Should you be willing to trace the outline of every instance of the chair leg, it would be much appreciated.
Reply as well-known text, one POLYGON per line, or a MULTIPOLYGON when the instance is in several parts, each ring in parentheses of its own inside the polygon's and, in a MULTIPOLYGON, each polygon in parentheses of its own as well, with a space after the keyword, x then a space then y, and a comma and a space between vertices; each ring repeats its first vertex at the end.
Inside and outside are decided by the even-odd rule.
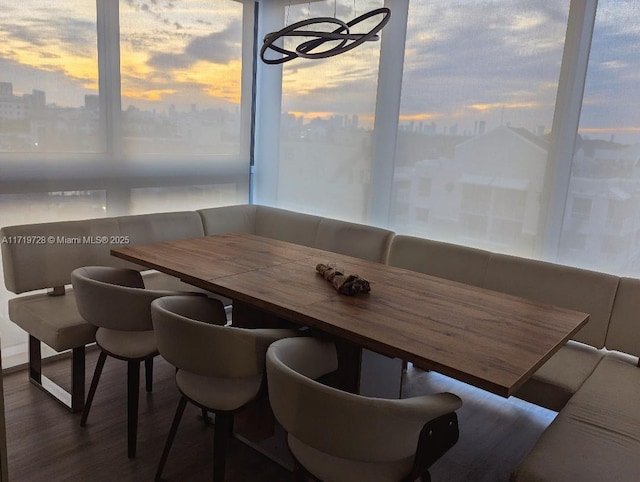
POLYGON ((176 434, 188 400, 185 396, 182 396, 177 407, 168 437, 166 441, 154 480, 159 481, 165 465, 176 434))
POLYGON ((107 356, 105 352, 101 351, 96 365, 90 388, 87 399, 84 406, 81 419, 80 426, 85 427, 89 413, 96 390, 107 356))
POLYGON ((153 357, 148 357, 150 358, 145 359, 145 375, 146 393, 152 393, 153 371, 153 357))
POLYGON ((209 416, 207 409, 203 408, 201 410, 201 414, 204 422, 206 425, 210 425, 214 423, 213 422, 211 418, 209 416))
POLYGON ((223 482, 225 477, 226 451, 228 436, 233 417, 232 413, 220 412, 216 412, 214 431, 213 478, 214 482, 223 482))
POLYGON ((133 459, 136 455, 137 424, 138 412, 139 391, 140 373, 140 360, 128 361, 128 404, 128 457, 133 459))

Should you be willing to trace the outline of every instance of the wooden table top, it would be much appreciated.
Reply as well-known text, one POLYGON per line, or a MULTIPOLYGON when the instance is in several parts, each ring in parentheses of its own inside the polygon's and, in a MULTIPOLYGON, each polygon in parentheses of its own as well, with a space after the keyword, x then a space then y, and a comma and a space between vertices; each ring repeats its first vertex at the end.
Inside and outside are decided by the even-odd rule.
POLYGON ((112 255, 173 275, 194 286, 250 304, 256 308, 299 324, 314 327, 388 356, 397 357, 506 397, 510 396, 563 344, 588 321, 589 315, 382 264, 249 234, 224 234, 199 238, 112 249, 112 255), (351 297, 340 294, 314 270, 318 263, 336 263, 347 274, 357 274, 370 282, 372 292, 351 297))

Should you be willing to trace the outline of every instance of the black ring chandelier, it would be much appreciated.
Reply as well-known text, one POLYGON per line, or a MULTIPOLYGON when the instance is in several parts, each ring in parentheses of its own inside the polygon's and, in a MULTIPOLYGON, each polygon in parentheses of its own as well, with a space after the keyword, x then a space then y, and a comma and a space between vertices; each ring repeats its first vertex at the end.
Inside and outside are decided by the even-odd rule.
POLYGON ((379 39, 378 32, 388 23, 391 13, 389 8, 383 7, 368 12, 359 16, 348 22, 331 17, 321 17, 306 19, 289 25, 278 31, 269 33, 264 38, 264 42, 259 55, 265 64, 280 64, 297 58, 318 59, 326 58, 344 53, 358 46, 367 41, 374 41, 379 39), (302 42, 296 46, 294 50, 288 50, 274 44, 278 39, 287 37, 306 37, 311 39, 302 42), (366 33, 352 33, 351 28, 366 20, 376 16, 382 16, 378 24, 366 33), (331 31, 307 30, 303 27, 318 24, 332 24, 338 27, 331 31), (283 56, 273 59, 266 58, 265 53, 269 50, 276 52, 283 56), (328 42, 338 42, 333 47, 322 50, 317 50, 328 42))

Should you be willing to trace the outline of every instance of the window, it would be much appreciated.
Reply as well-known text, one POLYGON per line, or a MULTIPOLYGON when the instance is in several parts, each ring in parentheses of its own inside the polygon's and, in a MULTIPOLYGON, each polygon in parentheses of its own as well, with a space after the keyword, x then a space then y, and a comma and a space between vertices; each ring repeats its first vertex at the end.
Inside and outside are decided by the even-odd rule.
POLYGON ((486 213, 490 210, 492 193, 491 187, 489 185, 490 180, 487 180, 487 185, 466 183, 462 185, 462 201, 461 210, 464 211, 476 213, 486 213))
POLYGON ((491 241, 498 244, 503 245, 499 250, 508 252, 514 246, 523 244, 522 233, 522 221, 515 221, 507 219, 493 219, 493 221, 490 236, 491 241))
MULTIPOLYGON (((579 126, 579 138, 574 156, 570 188, 574 197, 570 210, 572 217, 582 217, 586 223, 577 225, 566 218, 562 229, 563 245, 570 245, 577 233, 584 233, 592 242, 588 242, 582 266, 622 274, 639 275, 637 259, 640 254, 640 246, 630 241, 638 238, 640 225, 637 221, 637 214, 640 210, 640 173, 637 164, 640 135, 640 114, 638 110, 637 72, 640 68, 638 49, 640 33, 629 26, 639 24, 640 14, 637 3, 631 0, 599 0, 596 15, 579 126)), ((558 261, 567 262, 569 254, 561 251, 558 261)))
POLYGON ((419 182, 418 189, 418 196, 423 197, 428 197, 431 195, 432 185, 432 180, 429 178, 420 178, 418 182, 419 182))
POLYGON ((41 152, 95 152, 103 149, 99 118, 98 67, 96 21, 96 3, 89 0, 76 0, 57 3, 53 6, 38 0, 25 0, 4 5, 0 12, 0 80, 0 153, 41 152))
POLYGON ((479 238, 481 239, 486 237, 488 229, 488 220, 486 216, 464 213, 461 218, 463 230, 462 235, 463 238, 479 238))
MULTIPOLYGON (((245 16, 243 3, 232 0, 143 1, 139 0, 73 0, 59 5, 33 0, 25 0, 0 11, 0 27, 3 37, 0 54, 0 163, 3 169, 3 181, 25 178, 24 171, 29 168, 29 180, 50 188, 52 180, 68 187, 67 178, 73 177, 78 188, 100 185, 108 189, 108 179, 120 179, 118 190, 149 185, 149 177, 165 179, 155 184, 190 185, 223 177, 225 185, 232 175, 247 193, 251 94, 252 68, 242 69, 243 59, 251 57, 243 47, 243 23, 245 16), (76 174, 81 166, 82 176, 76 174)), ((107 198, 115 200, 114 191, 107 198)))
MULTIPOLYGON (((534 254, 544 239, 539 230, 540 196, 544 194, 549 132, 552 126, 556 93, 567 25, 569 2, 558 0, 505 2, 485 0, 470 2, 462 1, 437 0, 428 2, 410 2, 409 9, 395 166, 418 165, 426 160, 439 160, 442 166, 431 180, 434 203, 440 203, 451 193, 449 218, 460 219, 464 228, 451 223, 439 234, 447 240, 463 242, 465 237, 473 237, 475 245, 495 249, 494 241, 511 244, 510 251, 529 256, 534 254), (521 243, 522 228, 531 234, 521 243), (496 222, 488 221, 497 216, 505 219, 496 222), (539 239, 531 243, 531 235, 539 239)), ((416 228, 393 217, 390 222, 397 232, 412 231, 416 228)))
MULTIPOLYGON (((0 9, 0 205, 0 225, 5 225, 208 207, 249 201, 252 53, 242 43, 253 31, 253 3, 230 0, 68 0, 63 2, 25 1, 9 2, 0 9)), ((0 288, 0 326, 4 359, 14 353, 24 358, 26 336, 7 319, 6 302, 14 294, 0 288)))
POLYGON ((421 222, 425 223, 428 222, 429 218, 429 209, 419 207, 417 208, 416 209, 416 219, 421 222))
POLYGON ((178 156, 205 156, 238 154, 240 150, 240 114, 242 57, 242 3, 229 0, 213 2, 204 0, 176 1, 159 0, 152 2, 132 0, 120 2, 120 31, 123 152, 127 154, 158 154, 178 156))
POLYGON ((563 237, 563 243, 567 243, 563 247, 564 250, 569 251, 569 250, 574 251, 584 251, 587 246, 586 239, 586 235, 578 233, 574 233, 571 237, 567 236, 563 237))
MULTIPOLYGON (((280 206, 315 212, 354 221, 365 221, 368 210, 373 130, 380 47, 380 42, 368 42, 355 49, 335 57, 321 60, 298 59, 283 64, 280 150, 290 155, 279 157, 277 201, 280 206)), ((308 17, 334 17, 334 2, 312 2, 285 7, 284 17, 287 25, 308 17)), ((349 1, 341 0, 337 2, 337 18, 351 19, 365 12, 382 6, 382 0, 349 1)), ((364 22, 358 27, 365 31, 379 19, 374 18, 369 22, 364 22)), ((265 70, 275 66, 263 66, 265 70)))
POLYGON ((526 191, 515 189, 496 187, 494 190, 493 209, 496 216, 522 221, 526 215, 525 210, 527 202, 527 195, 526 191))

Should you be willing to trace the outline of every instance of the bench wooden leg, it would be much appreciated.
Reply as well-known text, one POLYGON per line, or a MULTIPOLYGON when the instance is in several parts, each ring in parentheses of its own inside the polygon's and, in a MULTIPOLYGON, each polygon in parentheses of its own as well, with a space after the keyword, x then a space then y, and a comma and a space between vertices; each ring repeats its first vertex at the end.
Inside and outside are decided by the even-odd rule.
POLYGON ((77 347, 72 350, 71 371, 71 392, 69 392, 45 376, 42 371, 41 341, 31 335, 29 335, 29 380, 35 385, 49 395, 72 412, 81 412, 84 406, 85 386, 85 346, 77 347))

